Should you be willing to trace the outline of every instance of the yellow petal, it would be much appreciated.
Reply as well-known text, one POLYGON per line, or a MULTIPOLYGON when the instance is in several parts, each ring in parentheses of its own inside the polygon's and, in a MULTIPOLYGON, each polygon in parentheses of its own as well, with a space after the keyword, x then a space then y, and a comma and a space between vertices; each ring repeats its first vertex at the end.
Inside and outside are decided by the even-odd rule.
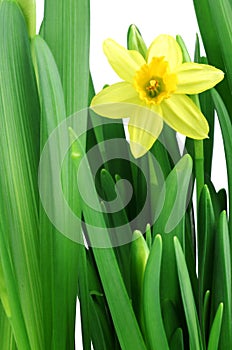
POLYGON ((140 103, 140 98, 139 100, 138 94, 131 84, 126 82, 121 82, 112 85, 104 89, 94 97, 91 103, 91 108, 98 114, 105 117, 112 118, 127 118, 130 114, 136 107, 136 103, 140 103))
POLYGON ((221 81, 224 77, 224 73, 220 70, 212 66, 203 64, 191 63, 185 63, 177 68, 177 76, 178 80, 177 89, 174 93, 181 94, 197 94, 202 92, 213 87, 221 81))
POLYGON ((208 137, 209 128, 208 123, 204 116, 199 109, 193 102, 190 98, 184 95, 172 95, 172 97, 163 101, 162 106, 163 118, 166 123, 175 130, 184 135, 194 139, 203 139, 208 137))
POLYGON ((183 60, 181 48, 173 37, 168 35, 160 35, 154 40, 148 50, 148 63, 150 63, 153 57, 165 57, 165 60, 168 61, 171 71, 175 70, 177 66, 181 65, 183 60))
POLYGON ((104 52, 107 57, 109 62, 114 70, 118 75, 122 79, 128 82, 133 82, 136 71, 140 69, 140 67, 146 63, 142 55, 138 52, 134 50, 128 50, 111 39, 106 39, 103 44, 103 48, 104 52))
POLYGON ((159 136, 162 130, 163 125, 163 121, 161 115, 161 110, 158 106, 154 106, 152 110, 142 106, 136 110, 134 114, 130 117, 129 126, 128 126, 130 138, 130 145, 131 151, 134 157, 138 158, 142 156, 149 151, 152 146, 159 136))

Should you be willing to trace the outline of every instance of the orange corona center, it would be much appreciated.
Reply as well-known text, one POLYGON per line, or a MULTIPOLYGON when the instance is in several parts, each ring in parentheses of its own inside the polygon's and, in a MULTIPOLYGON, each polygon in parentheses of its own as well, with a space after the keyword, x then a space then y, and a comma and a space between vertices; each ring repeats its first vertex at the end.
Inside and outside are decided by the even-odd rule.
POLYGON ((177 83, 177 78, 176 74, 170 72, 170 70, 168 62, 164 60, 164 57, 153 57, 152 61, 148 64, 143 65, 139 71, 137 72, 134 80, 134 84, 135 88, 139 94, 140 98, 148 104, 160 104, 164 98, 168 98, 175 92, 177 83))

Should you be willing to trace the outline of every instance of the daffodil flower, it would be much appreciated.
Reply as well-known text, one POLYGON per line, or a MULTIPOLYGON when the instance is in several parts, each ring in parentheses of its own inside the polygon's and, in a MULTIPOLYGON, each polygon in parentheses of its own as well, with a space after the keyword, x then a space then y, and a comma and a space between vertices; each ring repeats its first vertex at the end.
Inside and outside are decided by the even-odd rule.
POLYGON ((109 62, 114 70, 123 81, 112 85, 104 89, 93 98, 91 106, 95 112, 102 116, 110 118, 129 118, 129 131, 131 151, 135 158, 141 157, 150 149, 159 136, 162 130, 164 121, 175 130, 184 135, 194 139, 202 139, 207 138, 209 130, 207 121, 199 109, 187 95, 192 94, 197 94, 213 87, 222 80, 224 76, 223 72, 210 65, 192 63, 183 63, 182 50, 174 38, 168 35, 159 35, 152 43, 148 50, 146 60, 139 52, 126 49, 111 39, 107 39, 103 45, 104 52, 107 57, 109 62))

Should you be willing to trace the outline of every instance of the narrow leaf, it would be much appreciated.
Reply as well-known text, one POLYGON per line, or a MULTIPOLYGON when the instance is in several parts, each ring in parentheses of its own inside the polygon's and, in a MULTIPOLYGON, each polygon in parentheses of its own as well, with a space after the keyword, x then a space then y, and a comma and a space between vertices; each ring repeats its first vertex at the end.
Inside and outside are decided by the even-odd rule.
POLYGON ((203 350, 202 338, 201 337, 199 322, 198 318, 194 299, 190 280, 184 255, 181 246, 177 237, 174 238, 174 243, 178 273, 181 292, 185 313, 189 333, 190 349, 193 350, 203 350))
POLYGON ((210 350, 218 349, 219 340, 220 336, 222 322, 223 312, 223 303, 220 303, 213 322, 210 333, 209 341, 207 349, 210 350))
POLYGON ((160 300, 160 274, 161 270, 162 248, 162 239, 160 235, 156 235, 154 242, 151 249, 150 254, 148 259, 144 276, 143 304, 144 312, 145 331, 145 335, 146 341, 148 345, 148 349, 152 350, 165 349, 169 349, 162 318, 160 300))
POLYGON ((231 247, 229 239, 228 226, 226 213, 225 211, 220 214, 218 228, 215 240, 215 249, 214 262, 213 277, 212 300, 211 315, 211 319, 213 318, 220 303, 223 303, 223 316, 221 332, 219 345, 218 349, 228 349, 232 347, 232 326, 231 303, 231 247))

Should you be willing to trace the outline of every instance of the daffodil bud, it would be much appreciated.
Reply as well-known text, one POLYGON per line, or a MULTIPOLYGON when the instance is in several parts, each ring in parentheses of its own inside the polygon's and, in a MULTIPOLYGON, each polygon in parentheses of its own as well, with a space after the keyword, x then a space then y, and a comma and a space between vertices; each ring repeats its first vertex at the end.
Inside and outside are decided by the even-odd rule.
POLYGON ((131 50, 135 50, 139 52, 144 58, 146 58, 147 50, 146 44, 145 43, 138 28, 133 24, 128 28, 127 41, 128 49, 131 50))

